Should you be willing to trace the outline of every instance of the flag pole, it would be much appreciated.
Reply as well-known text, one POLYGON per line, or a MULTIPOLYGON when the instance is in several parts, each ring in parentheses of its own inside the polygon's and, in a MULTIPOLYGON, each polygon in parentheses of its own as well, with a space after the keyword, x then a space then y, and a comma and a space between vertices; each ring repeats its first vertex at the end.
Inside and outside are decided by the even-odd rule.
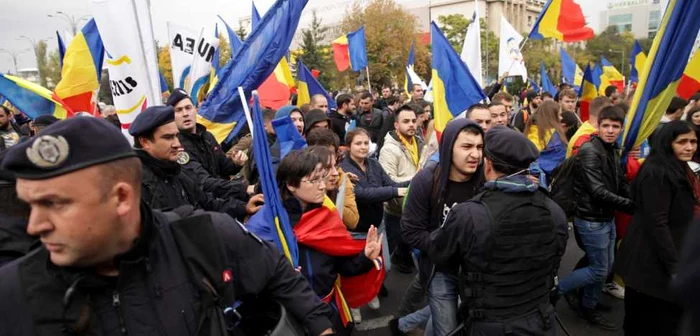
MULTIPOLYGON (((239 86, 238 88, 239 96, 241 97, 241 101, 247 121, 249 126, 251 138, 255 137, 254 136, 253 126, 251 113, 249 108, 247 99, 244 92, 243 88, 239 86)), ((257 91, 253 91, 253 95, 257 95, 257 91)))
POLYGON ((366 72, 368 85, 368 89, 371 94, 372 92, 370 78, 369 68, 367 64, 366 68, 366 72))
MULTIPOLYGON (((138 32, 139 42, 141 46, 141 51, 144 61, 144 62, 148 63, 148 57, 146 56, 145 45, 145 41, 143 35, 142 27, 140 26, 139 13, 136 6, 135 0, 131 0, 132 9, 136 20, 136 27, 138 32)), ((152 96, 154 105, 162 103, 162 97, 154 92, 152 92, 154 87, 152 80, 147 67, 146 71, 147 75, 148 86, 152 96)))

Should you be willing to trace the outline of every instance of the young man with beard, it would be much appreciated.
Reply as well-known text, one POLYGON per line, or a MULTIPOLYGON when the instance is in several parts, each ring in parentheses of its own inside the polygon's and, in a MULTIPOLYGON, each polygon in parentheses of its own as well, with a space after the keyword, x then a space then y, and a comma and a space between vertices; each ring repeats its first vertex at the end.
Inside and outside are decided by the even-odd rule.
POLYGON ((29 134, 21 131, 19 126, 12 122, 13 113, 7 107, 0 105, 0 151, 4 150, 13 146, 19 143, 21 137, 29 134))
POLYGON ((373 97, 371 93, 366 91, 360 95, 359 106, 357 117, 357 127, 365 128, 370 134, 370 140, 375 144, 378 142, 379 136, 384 120, 382 111, 375 108, 373 108, 373 97))
POLYGON ((533 90, 529 90, 526 94, 526 98, 528 102, 528 106, 524 108, 515 115, 513 117, 512 124, 515 128, 521 132, 524 132, 527 121, 532 117, 536 110, 542 102, 541 97, 538 93, 533 90))
POLYGON ((331 130, 337 135, 340 140, 340 145, 344 145, 344 140, 349 124, 353 117, 353 113, 356 109, 353 97, 347 94, 341 94, 336 98, 337 110, 331 111, 329 117, 331 121, 331 130))
POLYGON ((428 300, 433 321, 432 325, 436 336, 444 336, 457 326, 457 298, 458 294, 457 269, 434 264, 430 254, 431 248, 431 233, 441 226, 447 214, 455 204, 469 200, 483 185, 484 178, 481 165, 484 142, 484 133, 481 127, 471 120, 461 118, 450 121, 444 131, 440 148, 440 163, 430 162, 412 180, 403 211, 401 221, 403 236, 408 245, 420 251, 419 275, 409 287, 399 312, 400 316, 414 311, 420 307, 424 287, 428 288, 428 300))
MULTIPOLYGON (((388 133, 385 137, 379 156, 379 163, 392 180, 398 184, 412 179, 419 169, 420 155, 423 149, 424 143, 416 135, 417 114, 410 105, 402 105, 396 112, 394 126, 395 130, 388 133)), ((389 246, 389 251, 392 255, 392 264, 402 273, 410 274, 413 270, 413 264, 411 256, 411 250, 402 239, 400 223, 404 198, 397 198, 385 203, 384 222, 386 227, 389 246)))

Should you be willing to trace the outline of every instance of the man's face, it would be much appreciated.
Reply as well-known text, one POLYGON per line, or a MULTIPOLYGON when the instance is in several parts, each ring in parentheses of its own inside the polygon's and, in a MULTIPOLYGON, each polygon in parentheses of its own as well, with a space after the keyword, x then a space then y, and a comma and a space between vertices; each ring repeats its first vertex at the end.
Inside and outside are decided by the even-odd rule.
POLYGON ((422 99, 423 99, 424 95, 424 93, 422 87, 419 85, 414 85, 412 92, 411 91, 412 99, 415 101, 422 99))
POLYGON ((110 262, 117 253, 127 244, 133 243, 122 241, 123 229, 118 215, 121 195, 112 189, 106 190, 96 182, 103 179, 99 165, 46 180, 30 180, 18 179, 16 187, 19 198, 28 203, 32 208, 26 232, 33 236, 38 236, 50 254, 51 262, 60 267, 70 266, 79 267, 93 266, 110 262))
POLYGON ((346 108, 345 111, 347 111, 351 112, 356 110, 357 108, 356 104, 355 104, 354 100, 351 99, 346 105, 345 103, 346 108))
POLYGON ((425 127, 427 122, 429 122, 429 119, 430 115, 426 113, 420 113, 422 114, 418 114, 417 119, 416 127, 425 127))
POLYGON ((197 110, 194 106, 192 102, 189 98, 184 98, 174 106, 175 120, 177 128, 185 132, 193 132, 196 128, 196 120, 197 110))
POLYGON ((391 96, 391 89, 386 87, 382 89, 382 95, 385 100, 391 96))
POLYGON ((324 97, 316 97, 315 99, 314 97, 314 102, 312 105, 312 109, 319 109, 327 113, 328 111, 328 103, 326 98, 324 97))
POLYGON ((488 108, 491 115, 492 123, 492 124, 497 125, 506 126, 508 118, 505 106, 501 105, 495 105, 488 108))
POLYGON ((302 114, 298 111, 295 111, 290 114, 290 118, 292 119, 293 123, 300 134, 303 134, 304 126, 304 122, 302 114))
POLYGON ((10 122, 11 118, 11 114, 8 114, 4 109, 0 109, 0 130, 5 130, 9 129, 10 122))
POLYGON ((153 135, 153 141, 149 140, 144 137, 139 137, 143 150, 153 157, 160 160, 167 161, 176 162, 181 146, 181 145, 177 136, 179 132, 175 122, 172 122, 161 126, 156 129, 153 135))
POLYGON ((417 118, 414 112, 403 110, 396 116, 396 120, 394 125, 397 132, 405 138, 411 138, 415 136, 416 130, 417 118))
POLYGON ((360 107, 363 112, 370 112, 372 109, 373 102, 372 98, 367 98, 365 99, 361 99, 359 103, 360 107))
POLYGON ((492 121, 490 110, 486 109, 476 109, 471 112, 469 119, 475 122, 480 125, 485 133, 491 127, 492 121))
POLYGON ((537 108, 542 102, 541 96, 537 96, 532 100, 531 104, 533 108, 537 108))
POLYGON ((309 131, 316 129, 329 129, 329 125, 328 121, 325 120, 314 123, 311 127, 311 128, 309 131))
POLYGON ((467 177, 475 173, 482 158, 483 152, 483 136, 461 131, 455 141, 452 154, 452 169, 460 175, 464 177, 467 177))
POLYGON ((511 115, 513 106, 513 101, 510 101, 502 100, 500 103, 505 107, 508 117, 511 115))
POLYGON ((615 142, 620 135, 622 131, 622 123, 618 121, 613 121, 609 119, 604 119, 599 122, 598 128, 599 136, 605 143, 611 144, 615 142))
POLYGON ((620 94, 618 92, 614 92, 611 96, 610 98, 611 102, 613 105, 617 104, 622 101, 621 100, 620 94))
POLYGON ((553 101, 553 97, 548 96, 544 96, 542 99, 543 103, 545 101, 553 101))
POLYGON ((573 112, 575 112, 576 106, 576 100, 577 99, 566 96, 562 96, 560 100, 561 106, 564 111, 573 112))

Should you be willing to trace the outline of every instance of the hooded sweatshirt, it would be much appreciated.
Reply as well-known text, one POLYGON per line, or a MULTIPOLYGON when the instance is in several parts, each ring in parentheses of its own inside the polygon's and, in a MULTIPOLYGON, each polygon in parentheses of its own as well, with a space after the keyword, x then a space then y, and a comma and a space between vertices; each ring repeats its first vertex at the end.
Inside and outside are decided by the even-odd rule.
MULTIPOLYGON (((483 137, 484 133, 480 126, 471 120, 461 118, 450 121, 443 133, 440 148, 440 163, 429 162, 424 169, 418 172, 412 180, 404 205, 401 221, 402 233, 407 244, 421 251, 420 270, 422 277, 430 274, 433 265, 426 252, 430 250, 430 233, 441 225, 450 209, 454 204, 466 201, 472 198, 484 184, 483 168, 482 164, 467 182, 457 182, 449 181, 449 176, 452 159, 452 151, 457 137, 466 127, 476 127, 483 137)), ((437 270, 443 272, 454 271, 444 268, 438 267, 437 270)))

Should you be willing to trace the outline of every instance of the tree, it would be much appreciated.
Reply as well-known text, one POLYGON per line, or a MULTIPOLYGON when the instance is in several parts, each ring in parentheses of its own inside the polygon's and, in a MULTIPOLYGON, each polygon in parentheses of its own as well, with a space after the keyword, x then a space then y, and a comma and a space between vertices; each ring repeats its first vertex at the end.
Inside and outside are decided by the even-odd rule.
POLYGON ((174 88, 177 87, 177 84, 173 83, 172 65, 171 61, 169 43, 164 46, 158 48, 158 66, 160 71, 163 75, 167 83, 172 83, 174 88))
POLYGON ((62 69, 59 58, 59 54, 58 50, 54 50, 49 54, 46 68, 47 84, 48 84, 47 88, 53 90, 58 83, 61 79, 61 73, 62 69))
POLYGON ((630 71, 629 60, 634 42, 634 35, 630 32, 625 32, 619 33, 616 26, 610 26, 603 32, 587 42, 586 49, 593 57, 589 60, 599 62, 601 57, 605 57, 611 63, 625 76, 629 76, 629 69, 630 71), (624 63, 624 73, 622 68, 624 63))
MULTIPOLYGON (((356 1, 347 12, 347 16, 342 21, 340 27, 342 33, 352 32, 364 26, 366 35, 366 47, 371 78, 374 87, 378 87, 383 84, 399 83, 403 84, 405 68, 411 43, 417 32, 417 18, 398 5, 392 0, 369 0, 362 6, 362 2, 356 1)), ((419 55, 424 52, 418 49, 426 47, 416 42, 416 54, 419 55)), ((347 71, 346 78, 356 76, 347 71)), ((345 81, 346 88, 352 84, 345 81)), ((421 59, 417 57, 417 62, 421 59)))
POLYGON ((331 50, 329 45, 323 43, 326 39, 329 28, 322 26, 322 22, 317 16, 316 11, 312 11, 312 21, 308 29, 302 29, 302 41, 300 47, 301 51, 299 58, 308 69, 315 69, 320 72, 318 80, 326 89, 330 89, 331 82, 333 76, 329 70, 331 69, 330 56, 331 50))
POLYGON ((242 23, 243 22, 239 22, 239 26, 237 30, 235 32, 239 37, 242 40, 240 41, 245 41, 246 38, 248 33, 242 23))
POLYGON ((47 87, 48 66, 47 49, 47 45, 45 41, 41 40, 36 45, 36 59, 40 84, 42 87, 47 87))
POLYGON ((467 29, 471 21, 461 14, 451 14, 449 15, 442 15, 438 17, 438 24, 443 33, 456 51, 461 52, 467 29))
MULTIPOLYGON (((482 64, 486 81, 489 82, 489 79, 495 80, 497 78, 498 62, 499 40, 494 33, 488 29, 486 21, 480 18, 480 36, 482 52, 482 64)), ((457 52, 461 54, 467 29, 471 21, 461 14, 452 14, 445 16, 439 16, 438 20, 440 28, 457 52)))

